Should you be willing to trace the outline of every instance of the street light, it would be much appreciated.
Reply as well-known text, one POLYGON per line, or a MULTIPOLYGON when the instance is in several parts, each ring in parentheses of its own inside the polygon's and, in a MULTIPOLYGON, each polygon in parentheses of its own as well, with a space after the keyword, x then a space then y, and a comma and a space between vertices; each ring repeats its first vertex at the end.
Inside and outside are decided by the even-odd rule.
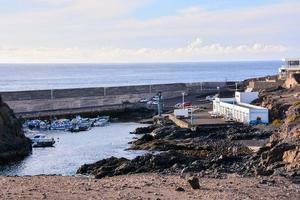
POLYGON ((185 108, 184 104, 185 102, 185 98, 184 100, 185 96, 185 92, 182 92, 182 104, 183 110, 185 108))
POLYGON ((162 108, 161 108, 162 94, 163 93, 159 92, 157 93, 158 99, 158 105, 157 103, 158 109, 158 116, 161 116, 162 108))

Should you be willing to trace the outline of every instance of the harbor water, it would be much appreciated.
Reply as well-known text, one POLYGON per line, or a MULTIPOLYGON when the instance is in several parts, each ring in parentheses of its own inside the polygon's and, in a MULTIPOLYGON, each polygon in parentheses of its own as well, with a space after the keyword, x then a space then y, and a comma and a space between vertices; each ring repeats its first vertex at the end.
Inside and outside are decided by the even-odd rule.
POLYGON ((32 154, 20 162, 9 164, 11 165, 0 166, 0 175, 8 175, 12 176, 17 175, 28 175, 51 174, 71 175, 75 175, 77 169, 82 165, 86 163, 92 163, 102 159, 113 156, 120 157, 133 158, 144 153, 141 151, 126 151, 125 149, 129 147, 128 143, 136 135, 128 134, 133 131, 138 127, 143 126, 142 124, 134 123, 112 123, 107 126, 101 127, 95 127, 88 131, 73 133, 61 131, 50 131, 46 132, 42 131, 41 133, 46 134, 50 137, 52 137, 56 140, 55 147, 43 148, 34 148, 32 154))

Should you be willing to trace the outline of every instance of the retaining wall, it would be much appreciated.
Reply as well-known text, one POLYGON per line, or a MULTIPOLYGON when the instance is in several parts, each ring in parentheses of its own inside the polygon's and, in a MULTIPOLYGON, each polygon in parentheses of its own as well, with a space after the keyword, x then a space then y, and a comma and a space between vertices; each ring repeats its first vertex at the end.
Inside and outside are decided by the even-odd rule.
POLYGON ((224 82, 200 82, 198 83, 182 83, 166 84, 144 85, 125 86, 115 87, 103 87, 87 88, 65 89, 42 90, 30 91, 0 92, 2 98, 14 111, 18 115, 30 115, 38 117, 42 113, 51 113, 52 111, 61 114, 67 114, 73 110, 79 111, 89 109, 87 110, 96 111, 112 107, 125 104, 138 102, 142 98, 149 98, 158 93, 156 92, 162 92, 163 97, 166 99, 181 96, 183 91, 188 94, 198 93, 205 93, 216 90, 217 87, 224 88, 228 84, 224 82))

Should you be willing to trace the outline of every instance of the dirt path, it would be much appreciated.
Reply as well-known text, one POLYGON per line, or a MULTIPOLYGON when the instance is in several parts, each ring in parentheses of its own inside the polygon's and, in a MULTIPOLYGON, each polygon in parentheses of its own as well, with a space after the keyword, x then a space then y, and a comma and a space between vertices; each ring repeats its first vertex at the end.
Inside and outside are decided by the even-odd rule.
POLYGON ((275 181, 265 180, 258 178, 242 178, 236 175, 230 175, 225 179, 220 179, 200 178, 201 190, 193 190, 184 179, 177 176, 165 176, 154 174, 140 174, 138 175, 129 175, 106 178, 100 180, 84 178, 74 177, 46 176, 22 177, 0 177, 0 189, 1 187, 0 199, 53 199, 57 200, 62 199, 144 199, 237 199, 300 199, 300 185, 293 184, 283 178, 275 177, 275 181), (182 187, 185 191, 176 191, 177 187, 182 187))

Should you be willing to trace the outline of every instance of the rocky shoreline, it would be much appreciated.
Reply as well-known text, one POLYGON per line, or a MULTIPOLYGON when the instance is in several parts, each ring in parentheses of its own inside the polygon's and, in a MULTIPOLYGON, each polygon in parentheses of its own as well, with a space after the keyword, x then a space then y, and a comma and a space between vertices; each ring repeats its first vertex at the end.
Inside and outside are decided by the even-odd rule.
MULTIPOLYGON (((141 136, 130 143, 129 150, 145 150, 149 153, 130 160, 125 158, 110 157, 91 164, 84 164, 77 170, 77 174, 88 176, 90 178, 49 176, 17 177, 2 177, 0 184, 4 191, 0 197, 15 199, 21 197, 32 199, 48 198, 53 199, 61 198, 62 194, 69 193, 63 198, 68 199, 86 198, 99 199, 99 192, 103 199, 111 198, 116 199, 197 199, 201 198, 208 199, 223 199, 227 197, 231 199, 299 199, 300 167, 300 101, 299 97, 300 87, 289 89, 280 88, 261 91, 261 97, 255 103, 269 108, 272 123, 268 125, 249 126, 239 125, 223 128, 199 128, 194 131, 176 126, 167 118, 156 118, 147 122, 150 126, 137 128, 133 133, 141 136), (244 143, 249 140, 254 141, 268 140, 267 143, 255 151, 244 143)), ((1 143, 1 161, 6 161, 5 158, 17 156, 23 157, 31 152, 31 147, 21 130, 21 125, 7 106, 1 102, 0 107, 0 129, 4 134, 1 141, 7 141, 8 133, 15 142, 13 146, 1 143), (8 152, 7 157, 3 156, 4 152, 8 152)), ((136 112, 135 119, 140 119, 140 113, 136 112)), ((124 112, 124 120, 127 120, 127 116, 124 112)))
POLYGON ((21 123, 15 116, 13 112, 8 106, 8 105, 3 102, 0 95, 0 164, 4 164, 9 162, 14 161, 20 160, 31 153, 32 149, 31 145, 31 141, 27 138, 26 138, 22 129, 22 127, 21 123))
POLYGON ((268 107, 268 101, 270 105, 277 104, 273 107, 269 107, 272 119, 275 120, 278 116, 282 122, 280 125, 274 124, 266 126, 260 126, 252 127, 243 125, 234 127, 222 128, 205 128, 194 131, 177 127, 167 119, 157 119, 151 126, 139 128, 133 133, 142 135, 139 139, 132 141, 129 149, 134 150, 148 150, 150 153, 131 160, 120 158, 111 157, 92 164, 84 164, 76 173, 83 174, 93 175, 97 178, 119 175, 150 172, 157 172, 169 174, 176 174, 195 173, 200 177, 208 177, 221 178, 229 173, 235 173, 241 176, 274 176, 278 175, 286 177, 296 183, 300 183, 300 154, 299 129, 300 103, 296 103, 292 98, 300 91, 293 89, 288 89, 278 88, 275 92, 263 91, 263 97, 255 103, 268 107), (248 140, 260 140, 263 139, 269 139, 268 143, 262 147, 256 152, 255 152, 239 141, 248 140), (287 95, 282 102, 275 102, 278 95, 281 100, 283 95, 287 95), (278 108, 287 108, 278 112, 278 108), (292 102, 290 106, 286 106, 289 101, 292 102), (292 120, 290 116, 294 116, 292 120))

